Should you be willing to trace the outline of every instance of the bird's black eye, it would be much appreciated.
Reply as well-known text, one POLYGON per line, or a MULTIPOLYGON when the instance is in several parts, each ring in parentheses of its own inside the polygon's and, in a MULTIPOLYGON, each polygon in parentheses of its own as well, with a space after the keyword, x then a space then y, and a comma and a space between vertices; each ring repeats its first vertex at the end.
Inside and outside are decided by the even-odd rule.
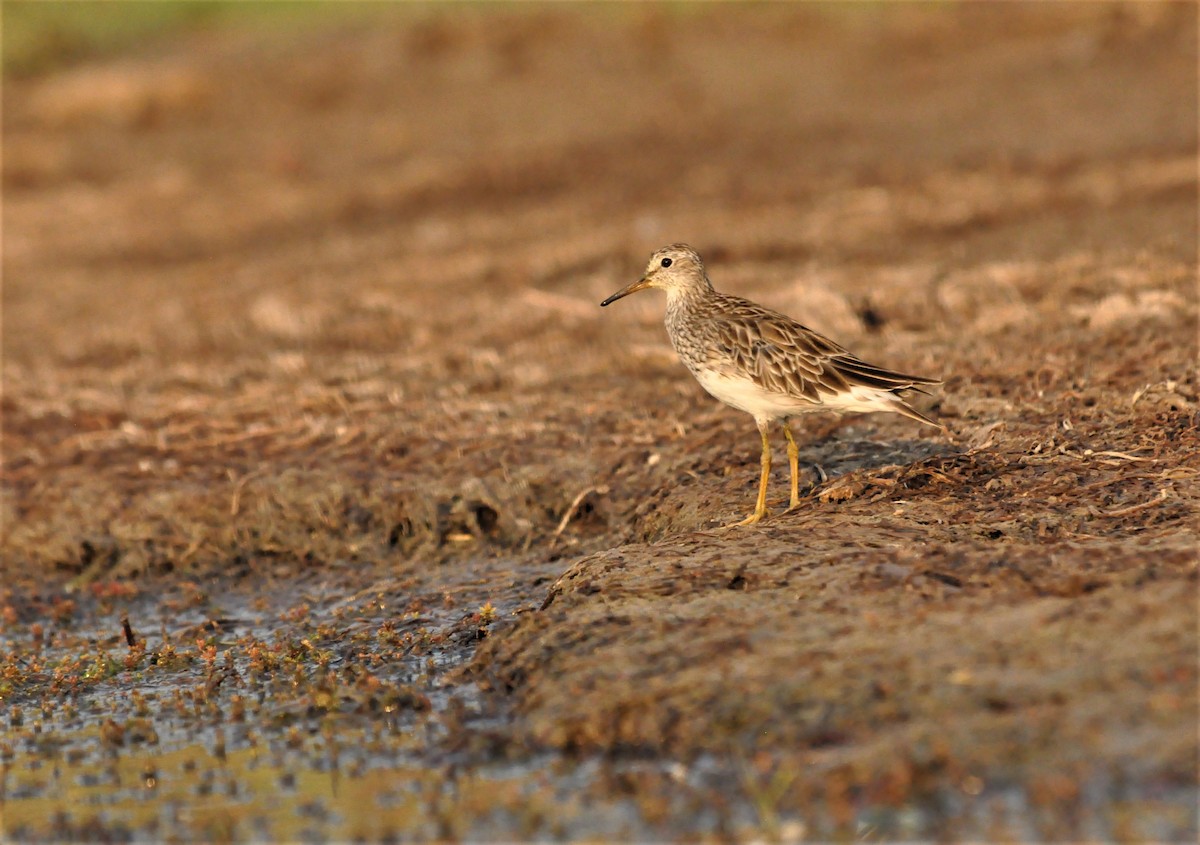
POLYGON ((672 259, 668 257, 664 257, 661 261, 661 266, 665 268, 670 267, 672 263, 672 259))

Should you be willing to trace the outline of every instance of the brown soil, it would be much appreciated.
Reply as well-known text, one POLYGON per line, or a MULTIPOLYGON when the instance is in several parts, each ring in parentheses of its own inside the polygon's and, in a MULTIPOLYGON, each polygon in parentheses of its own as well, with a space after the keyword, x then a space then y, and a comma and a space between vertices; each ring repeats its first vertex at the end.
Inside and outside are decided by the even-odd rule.
MULTIPOLYGON (((479 682, 506 715, 486 732, 511 760, 534 750, 729 765, 767 834, 838 830, 866 806, 940 806, 927 833, 982 832, 981 810, 1016 793, 1039 813, 1033 835, 1194 834, 1197 745, 1197 514, 1200 501, 1200 386, 1197 381, 1197 7, 1184 3, 1130 5, 505 9, 394 11, 373 24, 289 35, 214 31, 114 60, 7 84, 4 101, 3 644, 14 668, 0 698, 39 694, 14 658, 44 594, 141 577, 165 589, 199 580, 253 596, 317 572, 326 591, 463 595, 521 611, 495 626, 457 682, 479 682), (672 355, 653 292, 600 311, 596 303, 637 276, 652 248, 682 239, 699 248, 718 287, 784 310, 880 364, 945 378, 923 408, 949 427, 947 436, 890 416, 802 422, 802 460, 828 473, 797 510, 754 527, 715 531, 751 507, 759 458, 751 419, 706 397, 672 355)), ((695 832, 673 804, 654 803, 668 776, 593 787, 637 796, 637 812, 667 833, 695 832)))

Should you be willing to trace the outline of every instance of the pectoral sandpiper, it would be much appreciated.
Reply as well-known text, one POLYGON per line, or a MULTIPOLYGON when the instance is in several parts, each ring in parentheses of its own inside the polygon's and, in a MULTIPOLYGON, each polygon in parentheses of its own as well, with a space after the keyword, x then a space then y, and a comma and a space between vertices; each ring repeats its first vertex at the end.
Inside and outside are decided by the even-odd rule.
POLYGON ((894 412, 935 427, 941 427, 908 405, 900 396, 905 391, 940 383, 938 379, 907 375, 864 362, 833 341, 786 316, 738 297, 715 291, 698 254, 686 244, 674 244, 655 251, 642 278, 602 301, 603 306, 646 288, 662 288, 667 294, 665 325, 678 356, 705 390, 722 402, 753 415, 762 439, 761 472, 757 501, 753 513, 736 525, 756 524, 767 514, 766 499, 771 460, 768 430, 772 420, 784 424, 791 475, 789 511, 798 505, 798 448, 787 422, 789 417, 810 412, 894 412))

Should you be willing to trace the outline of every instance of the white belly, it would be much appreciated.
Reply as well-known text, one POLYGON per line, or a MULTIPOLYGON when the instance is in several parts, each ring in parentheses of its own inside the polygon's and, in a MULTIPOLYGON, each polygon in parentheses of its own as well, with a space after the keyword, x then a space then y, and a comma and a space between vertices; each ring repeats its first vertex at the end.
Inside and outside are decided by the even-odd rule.
POLYGON ((852 386, 850 392, 823 395, 821 403, 764 389, 751 379, 740 376, 723 374, 708 370, 694 373, 698 381, 707 392, 726 404, 750 414, 756 418, 772 420, 810 412, 859 413, 894 410, 891 392, 859 386, 852 386))
POLYGON ((821 406, 783 394, 766 390, 749 378, 718 373, 710 370, 694 373, 701 386, 710 394, 726 404, 750 414, 756 418, 775 419, 811 410, 820 410, 821 406))

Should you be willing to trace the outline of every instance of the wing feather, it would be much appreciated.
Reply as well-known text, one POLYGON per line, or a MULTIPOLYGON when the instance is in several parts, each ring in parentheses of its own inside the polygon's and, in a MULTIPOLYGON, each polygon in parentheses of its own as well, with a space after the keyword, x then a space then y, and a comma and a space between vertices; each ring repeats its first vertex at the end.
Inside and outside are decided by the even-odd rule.
POLYGON ((737 297, 721 295, 720 307, 711 313, 712 327, 720 347, 738 370, 749 375, 760 386, 769 391, 792 396, 820 404, 824 397, 847 393, 855 386, 896 393, 923 385, 938 384, 939 380, 901 373, 862 361, 840 345, 786 316, 737 297))

